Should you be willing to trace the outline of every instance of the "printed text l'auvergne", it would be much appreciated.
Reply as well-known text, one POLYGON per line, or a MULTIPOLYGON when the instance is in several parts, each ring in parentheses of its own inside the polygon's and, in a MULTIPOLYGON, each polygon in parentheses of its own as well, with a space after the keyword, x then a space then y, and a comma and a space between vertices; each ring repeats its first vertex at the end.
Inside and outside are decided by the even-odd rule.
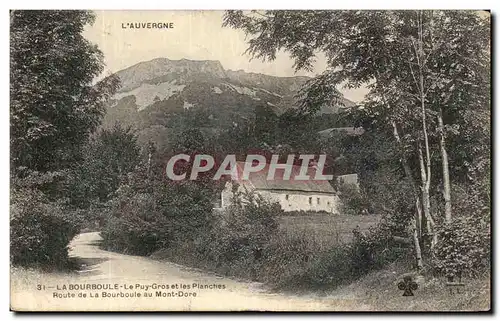
POLYGON ((122 29, 173 29, 174 27, 174 23, 172 22, 122 22, 122 29))

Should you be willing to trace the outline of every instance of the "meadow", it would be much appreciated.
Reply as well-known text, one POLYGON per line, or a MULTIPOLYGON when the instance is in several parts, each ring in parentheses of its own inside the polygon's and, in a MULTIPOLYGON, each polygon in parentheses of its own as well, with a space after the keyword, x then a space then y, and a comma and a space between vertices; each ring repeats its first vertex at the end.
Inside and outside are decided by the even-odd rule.
POLYGON ((360 231, 366 233, 371 227, 375 227, 381 219, 381 215, 333 215, 329 213, 322 213, 300 212, 292 215, 287 215, 279 217, 280 229, 283 233, 288 235, 299 234, 309 235, 321 244, 325 246, 341 243, 346 243, 352 240, 353 236, 353 230, 359 227, 360 231))

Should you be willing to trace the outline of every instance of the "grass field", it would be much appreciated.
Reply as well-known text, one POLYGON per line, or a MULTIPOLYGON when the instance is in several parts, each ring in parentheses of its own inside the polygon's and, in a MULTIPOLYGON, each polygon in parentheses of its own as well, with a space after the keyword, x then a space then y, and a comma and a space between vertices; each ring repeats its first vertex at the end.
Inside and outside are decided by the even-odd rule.
POLYGON ((358 225, 361 231, 366 231, 371 227, 377 225, 381 218, 381 215, 334 215, 326 213, 305 213, 301 215, 284 216, 280 217, 280 227, 283 233, 288 234, 297 234, 302 233, 307 234, 314 238, 319 242, 325 245, 333 244, 341 242, 349 242, 353 236, 352 232, 358 225))
MULTIPOLYGON (((465 286, 461 293, 450 293, 450 289, 446 287, 444 278, 435 278, 428 276, 420 282, 414 296, 406 297, 402 295, 402 291, 398 289, 398 282, 402 281, 402 276, 410 272, 407 262, 397 261, 385 267, 381 270, 371 272, 350 284, 333 289, 325 290, 324 295, 334 298, 350 298, 359 303, 361 310, 363 305, 374 311, 486 311, 490 309, 490 275, 485 275, 475 279, 464 279, 465 286)), ((352 230, 359 226, 361 231, 367 231, 371 226, 375 226, 382 217, 378 215, 359 215, 355 216, 306 213, 299 215, 292 215, 280 217, 280 229, 289 235, 298 234, 304 234, 312 241, 311 247, 320 245, 323 249, 341 242, 349 242, 353 236, 352 230)))
POLYGON ((491 307, 490 275, 486 274, 474 279, 464 278, 465 287, 458 294, 455 290, 451 292, 444 277, 437 278, 428 276, 418 282, 418 287, 414 292, 414 296, 403 296, 403 291, 398 289, 398 284, 402 279, 402 275, 409 271, 395 262, 381 270, 372 272, 349 285, 336 289, 328 294, 339 297, 354 297, 374 311, 488 311, 491 307))

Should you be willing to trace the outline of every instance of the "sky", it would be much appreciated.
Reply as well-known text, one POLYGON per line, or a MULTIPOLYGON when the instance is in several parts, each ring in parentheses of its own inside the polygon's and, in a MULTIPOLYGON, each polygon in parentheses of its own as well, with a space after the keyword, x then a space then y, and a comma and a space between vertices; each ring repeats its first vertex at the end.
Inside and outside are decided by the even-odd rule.
MULTIPOLYGON (((244 53, 248 46, 243 31, 222 27, 223 11, 96 11, 96 19, 94 24, 85 29, 84 36, 99 47, 104 54, 106 67, 103 74, 109 74, 131 66, 137 63, 161 57, 173 60, 183 59, 200 60, 218 60, 226 70, 240 70, 277 76, 294 76, 299 75, 314 76, 323 72, 327 68, 325 56, 317 56, 313 72, 301 71, 294 73, 293 62, 286 53, 280 52, 275 60, 271 62, 263 62, 257 59, 253 59, 244 53), (149 23, 173 23, 173 29, 129 29, 127 23, 149 23)), ((350 90, 339 88, 349 100, 361 101, 366 92, 365 88, 350 90)))

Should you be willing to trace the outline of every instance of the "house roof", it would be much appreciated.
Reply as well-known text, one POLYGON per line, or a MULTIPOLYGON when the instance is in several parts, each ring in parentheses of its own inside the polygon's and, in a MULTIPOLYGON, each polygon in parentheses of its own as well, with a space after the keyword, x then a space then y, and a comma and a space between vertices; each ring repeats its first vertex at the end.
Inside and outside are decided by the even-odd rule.
POLYGON ((286 180, 283 177, 286 170, 277 168, 273 179, 269 180, 267 178, 269 170, 269 163, 260 171, 250 173, 248 180, 243 180, 242 175, 245 164, 245 162, 237 162, 238 179, 238 183, 245 185, 250 185, 254 188, 260 190, 289 191, 298 191, 307 192, 326 193, 331 194, 335 193, 335 190, 327 180, 314 180, 316 169, 313 167, 308 167, 307 175, 312 179, 306 180, 294 180, 294 177, 300 173, 301 166, 291 166, 291 178, 286 180))

